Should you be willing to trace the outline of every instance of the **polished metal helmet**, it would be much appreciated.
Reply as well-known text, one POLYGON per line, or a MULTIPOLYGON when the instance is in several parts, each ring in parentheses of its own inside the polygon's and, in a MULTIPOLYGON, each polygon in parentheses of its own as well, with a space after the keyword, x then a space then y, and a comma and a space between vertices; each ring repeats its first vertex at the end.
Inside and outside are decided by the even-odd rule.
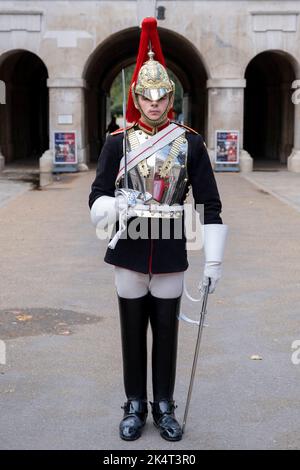
POLYGON ((174 83, 169 77, 167 71, 163 65, 159 62, 154 59, 154 52, 150 50, 148 54, 149 59, 141 68, 138 75, 137 82, 133 84, 132 89, 134 94, 142 95, 152 101, 156 101, 160 99, 164 96, 169 93, 173 93, 175 89, 174 83))

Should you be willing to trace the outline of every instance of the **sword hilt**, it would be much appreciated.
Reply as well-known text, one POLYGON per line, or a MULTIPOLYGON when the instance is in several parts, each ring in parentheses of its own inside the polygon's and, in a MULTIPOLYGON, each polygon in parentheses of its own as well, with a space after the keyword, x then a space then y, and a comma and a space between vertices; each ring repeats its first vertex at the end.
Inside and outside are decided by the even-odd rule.
POLYGON ((123 144, 124 164, 124 184, 126 189, 128 189, 128 181, 127 160, 127 148, 126 127, 126 88, 125 71, 126 70, 122 69, 122 81, 123 101, 123 144))

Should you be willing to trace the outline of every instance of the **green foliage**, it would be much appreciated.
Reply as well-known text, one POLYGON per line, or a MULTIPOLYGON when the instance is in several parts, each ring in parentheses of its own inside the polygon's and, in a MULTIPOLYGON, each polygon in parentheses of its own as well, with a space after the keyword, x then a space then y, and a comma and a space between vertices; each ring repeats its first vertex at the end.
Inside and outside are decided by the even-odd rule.
POLYGON ((177 115, 181 113, 182 111, 183 93, 183 89, 180 82, 176 76, 172 71, 168 69, 168 74, 170 78, 175 84, 175 90, 174 107, 173 105, 174 110, 177 115))
MULTIPOLYGON (((110 90, 111 110, 111 115, 121 116, 123 113, 123 102, 122 79, 122 73, 120 72, 117 76, 113 82, 110 90)), ((135 65, 132 65, 125 68, 125 72, 126 94, 126 98, 128 95, 128 91, 133 73, 135 65)))

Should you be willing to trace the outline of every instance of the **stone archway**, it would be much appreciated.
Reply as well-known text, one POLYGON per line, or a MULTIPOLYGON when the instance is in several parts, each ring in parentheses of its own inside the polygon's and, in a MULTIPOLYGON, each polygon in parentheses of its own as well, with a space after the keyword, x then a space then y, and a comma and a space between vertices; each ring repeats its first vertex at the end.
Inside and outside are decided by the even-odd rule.
MULTIPOLYGON (((123 68, 135 62, 139 43, 140 29, 135 27, 127 29, 112 35, 99 45, 89 58, 86 64, 83 75, 87 85, 85 92, 86 140, 89 147, 90 161, 96 161, 103 142, 107 120, 106 115, 107 109, 106 105, 111 85, 114 79, 123 68)), ((201 58, 197 50, 188 40, 177 33, 160 27, 159 32, 167 67, 177 76, 183 87, 185 104, 187 111, 187 124, 194 128, 202 134, 206 134, 207 98, 207 91, 206 84, 208 76, 201 58)))
POLYGON ((31 52, 24 50, 14 50, 3 54, 0 58, 0 79, 4 81, 6 90, 6 104, 0 106, 0 146, 6 163, 17 161, 23 163, 29 162, 37 164, 39 159, 43 153, 49 146, 49 113, 47 80, 48 76, 47 68, 41 59, 36 55, 31 52))
POLYGON ((245 72, 246 84, 244 103, 244 147, 254 160, 254 168, 267 167, 286 165, 288 157, 292 151, 294 140, 294 106, 292 102, 292 83, 296 77, 293 59, 285 52, 272 50, 262 52, 252 59, 248 65, 245 72))

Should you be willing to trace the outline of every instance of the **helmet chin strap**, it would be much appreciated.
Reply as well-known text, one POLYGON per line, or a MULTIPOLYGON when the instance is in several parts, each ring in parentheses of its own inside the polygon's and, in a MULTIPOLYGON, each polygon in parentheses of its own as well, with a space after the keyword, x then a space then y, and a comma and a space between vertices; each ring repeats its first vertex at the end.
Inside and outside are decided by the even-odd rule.
POLYGON ((169 100, 168 105, 166 109, 161 115, 158 119, 154 120, 150 119, 142 110, 138 102, 138 100, 136 100, 136 104, 140 113, 143 118, 144 122, 151 127, 158 127, 164 123, 166 121, 168 113, 171 107, 171 96, 169 96, 169 100))

